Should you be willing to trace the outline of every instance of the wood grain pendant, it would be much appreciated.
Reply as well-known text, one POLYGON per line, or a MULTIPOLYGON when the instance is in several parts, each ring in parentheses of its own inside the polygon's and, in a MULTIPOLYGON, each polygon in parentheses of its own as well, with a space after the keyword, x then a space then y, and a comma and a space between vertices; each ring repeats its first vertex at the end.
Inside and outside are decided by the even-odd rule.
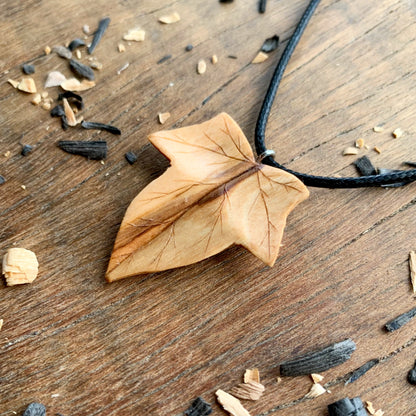
POLYGON ((186 265, 200 261, 220 252, 234 244, 242 245, 269 266, 273 266, 278 254, 287 216, 296 205, 308 197, 309 192, 300 180, 285 171, 258 163, 243 132, 231 117, 223 113, 202 124, 151 134, 148 140, 170 160, 171 165, 166 172, 143 189, 130 204, 118 232, 106 275, 108 282, 139 274, 160 271, 186 265))

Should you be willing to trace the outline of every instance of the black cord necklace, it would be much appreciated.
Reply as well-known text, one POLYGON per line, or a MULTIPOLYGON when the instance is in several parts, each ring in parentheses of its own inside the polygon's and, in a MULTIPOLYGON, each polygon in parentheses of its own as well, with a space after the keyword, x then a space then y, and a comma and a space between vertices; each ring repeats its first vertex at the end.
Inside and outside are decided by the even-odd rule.
POLYGON ((283 53, 274 72, 260 111, 257 121, 255 132, 255 145, 256 151, 263 163, 286 171, 298 177, 305 185, 314 187, 335 188, 349 188, 372 187, 395 184, 398 186, 409 183, 416 180, 416 169, 391 173, 357 177, 347 177, 343 178, 316 176, 298 172, 291 170, 276 162, 273 157, 274 152, 266 149, 265 142, 265 130, 270 113, 279 85, 291 56, 316 8, 321 0, 311 0, 298 24, 283 53))

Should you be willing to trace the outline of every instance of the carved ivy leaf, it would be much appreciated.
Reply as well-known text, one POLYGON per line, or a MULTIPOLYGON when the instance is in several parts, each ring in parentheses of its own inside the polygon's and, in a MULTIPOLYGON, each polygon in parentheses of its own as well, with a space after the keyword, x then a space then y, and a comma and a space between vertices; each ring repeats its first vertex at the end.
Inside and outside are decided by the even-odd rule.
POLYGON ((134 275, 164 270, 191 264, 216 254, 234 244, 242 245, 271 267, 277 257, 287 216, 297 204, 308 197, 308 190, 296 177, 282 170, 257 163, 247 140, 240 128, 230 116, 223 113, 202 124, 151 134, 148 140, 170 160, 171 165, 166 172, 143 189, 130 204, 118 232, 106 275, 108 282, 134 275))

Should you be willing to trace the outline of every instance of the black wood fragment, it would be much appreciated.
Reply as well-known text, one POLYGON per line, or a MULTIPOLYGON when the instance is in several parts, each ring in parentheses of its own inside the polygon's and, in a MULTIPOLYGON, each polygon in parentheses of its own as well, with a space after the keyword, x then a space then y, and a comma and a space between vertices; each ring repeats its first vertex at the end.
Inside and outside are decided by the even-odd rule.
POLYGON ((408 162, 404 162, 405 164, 412 167, 416 167, 416 162, 412 162, 406 161, 408 162))
POLYGON ((367 156, 361 156, 363 157, 357 159, 354 163, 355 166, 358 172, 361 176, 369 176, 378 174, 376 169, 373 165, 370 160, 367 156))
POLYGON ((46 414, 46 407, 42 404, 34 402, 30 404, 29 405, 26 409, 23 414, 23 416, 45 416, 46 414))
POLYGON ((237 56, 233 55, 228 55, 227 57, 230 59, 238 59, 237 56))
POLYGON ((65 112, 63 106, 61 105, 57 105, 50 111, 50 115, 53 117, 60 117, 65 116, 65 112))
POLYGON ((379 363, 380 359, 374 359, 367 362, 352 372, 350 377, 349 378, 345 383, 345 385, 349 384, 354 382, 362 376, 372 368, 379 363))
POLYGON ((83 109, 84 105, 83 102, 83 98, 79 95, 71 91, 67 91, 58 95, 58 101, 60 101, 64 99, 65 98, 70 102, 74 103, 77 107, 79 109, 83 109))
POLYGON ((400 328, 407 323, 413 318, 416 316, 416 308, 414 308, 400 315, 394 319, 385 324, 385 329, 390 332, 392 332, 400 328))
POLYGON ((130 165, 134 164, 137 160, 138 159, 136 155, 132 151, 128 151, 130 152, 125 153, 125 158, 130 165))
POLYGON ((107 141, 59 141, 58 146, 63 150, 68 153, 79 155, 86 157, 93 160, 102 160, 106 158, 107 154, 107 141))
POLYGON ((120 135, 122 133, 121 132, 117 127, 103 123, 95 122, 82 121, 81 126, 86 129, 104 130, 116 135, 120 135))
POLYGON ((267 0, 259 0, 258 9, 259 13, 265 13, 266 9, 266 6, 267 0))
POLYGON ((271 37, 266 39, 263 44, 261 48, 261 51, 268 53, 274 51, 279 45, 279 36, 277 35, 275 35, 271 37))
POLYGON ((102 19, 99 23, 99 25, 97 31, 95 32, 94 37, 91 44, 87 49, 89 54, 92 54, 99 43, 108 26, 110 22, 110 18, 107 17, 102 19))
POLYGON ((173 55, 169 54, 167 55, 166 55, 163 57, 158 61, 157 60, 157 64, 161 64, 168 60, 172 58, 172 56, 173 55))
POLYGON ((352 399, 346 398, 337 401, 329 405, 328 406, 329 416, 367 416, 367 413, 365 409, 361 399, 358 397, 352 399))
POLYGON ((219 0, 220 3, 231 3, 235 0, 219 0))
POLYGON ((72 58, 69 62, 71 70, 77 75, 83 78, 85 78, 89 80, 94 80, 95 76, 94 72, 92 68, 73 59, 72 58))
POLYGON ((193 46, 192 44, 188 44, 185 48, 185 51, 190 52, 188 51, 192 51, 193 47, 193 46))
POLYGON ((212 408, 210 404, 200 397, 198 397, 192 402, 191 406, 183 413, 187 416, 207 416, 211 414, 212 412, 212 408))
POLYGON ((36 73, 35 72, 35 66, 30 64, 24 64, 23 63, 22 68, 23 73, 27 74, 27 75, 36 73))
POLYGON ((68 48, 70 51, 73 51, 79 47, 84 46, 85 46, 85 41, 83 39, 77 38, 73 40, 72 40, 69 45, 68 48))
POLYGON ((283 376, 292 376, 305 375, 322 372, 341 364, 349 359, 352 353, 355 351, 356 347, 355 343, 350 339, 345 339, 347 340, 330 345, 321 350, 306 354, 290 361, 285 362, 280 365, 280 374, 283 376))
POLYGON ((407 375, 407 379, 410 384, 415 385, 416 385, 416 364, 415 362, 414 368, 409 371, 407 375))
POLYGON ((67 130, 69 126, 66 115, 62 115, 64 116, 61 116, 61 123, 62 129, 66 131, 67 130))
POLYGON ((6 180, 1 174, 0 176, 0 185, 4 184, 6 181, 6 180))
POLYGON ((26 144, 25 146, 24 144, 21 152, 22 157, 23 156, 27 156, 33 149, 34 148, 30 145, 26 144))

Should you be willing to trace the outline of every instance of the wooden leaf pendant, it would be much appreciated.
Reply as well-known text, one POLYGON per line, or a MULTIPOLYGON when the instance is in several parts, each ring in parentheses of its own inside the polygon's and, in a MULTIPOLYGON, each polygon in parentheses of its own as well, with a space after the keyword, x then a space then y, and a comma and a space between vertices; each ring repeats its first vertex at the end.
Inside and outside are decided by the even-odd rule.
POLYGON ((218 253, 234 244, 242 245, 269 266, 273 266, 278 254, 287 216, 297 204, 308 197, 309 192, 300 180, 285 171, 256 162, 251 148, 241 129, 231 117, 223 113, 204 123, 169 131, 163 131, 150 135, 149 140, 172 162, 166 172, 143 189, 130 204, 118 232, 106 275, 108 282, 143 273, 155 272, 182 266, 197 262, 218 253))

